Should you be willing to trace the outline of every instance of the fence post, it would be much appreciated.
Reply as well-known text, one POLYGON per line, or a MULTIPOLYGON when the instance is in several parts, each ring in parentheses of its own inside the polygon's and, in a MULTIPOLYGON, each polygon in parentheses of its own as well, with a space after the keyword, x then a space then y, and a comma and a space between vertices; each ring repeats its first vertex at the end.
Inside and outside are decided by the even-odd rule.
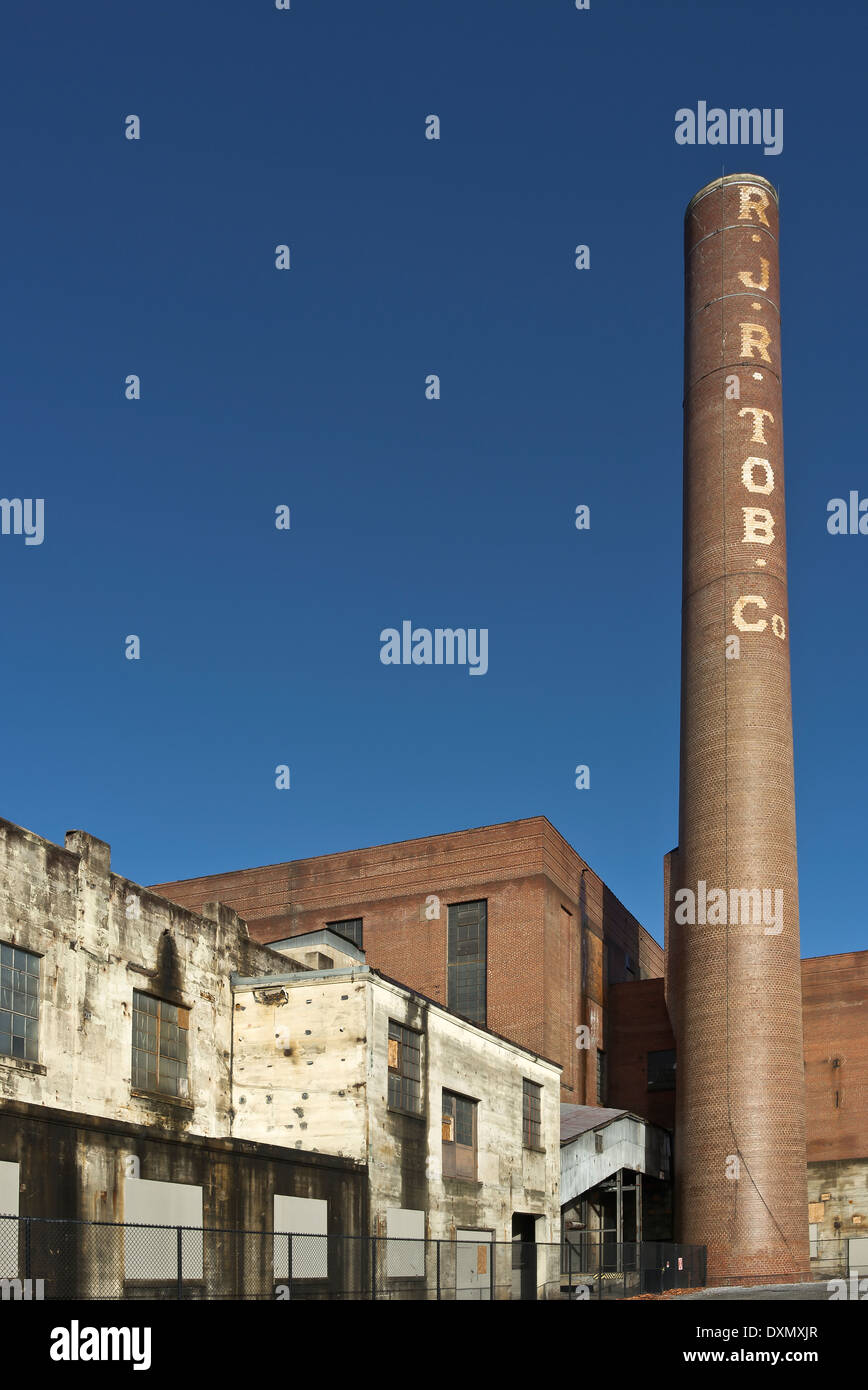
POLYGON ((436 1243, 436 1269, 437 1285, 436 1300, 441 1302, 441 1241, 438 1239, 436 1243))
POLYGON ((24 1277, 29 1280, 32 1274, 31 1263, 31 1216, 25 1216, 24 1265, 24 1277))
POLYGON ((293 1268, 293 1233, 288 1234, 288 1279, 289 1293, 290 1301, 292 1298, 293 1268))
POLYGON ((183 1292, 182 1281, 183 1277, 182 1268, 182 1226, 177 1226, 176 1231, 177 1259, 177 1297, 180 1301, 183 1297, 183 1292))
POLYGON ((375 1302, 376 1298, 376 1236, 371 1236, 371 1300, 375 1302))

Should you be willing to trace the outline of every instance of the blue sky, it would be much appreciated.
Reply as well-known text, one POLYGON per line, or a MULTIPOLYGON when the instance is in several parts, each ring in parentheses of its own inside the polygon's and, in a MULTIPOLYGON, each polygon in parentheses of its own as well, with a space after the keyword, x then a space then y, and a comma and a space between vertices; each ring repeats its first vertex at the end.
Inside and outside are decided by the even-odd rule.
POLYGON ((60 4, 6 6, 0 72, 4 175, 3 496, 45 498, 45 543, 0 536, 4 748, 1 815, 57 841, 73 826, 110 841, 117 871, 149 883, 545 813, 654 935, 662 936, 662 856, 677 840, 680 567, 683 208, 694 191, 724 171, 758 171, 781 188, 784 380, 791 625, 803 955, 865 948, 866 537, 829 537, 826 500, 868 490, 865 438, 864 61, 868 15, 860 3, 704 4, 491 0, 431 3, 294 0, 287 14, 267 0, 60 4), (676 146, 674 112, 697 104, 784 108, 784 152, 676 146), (489 671, 381 665, 379 632, 408 618, 416 625, 488 628, 489 671), (123 399, 127 374, 141 376, 142 400, 123 399), (591 505, 591 531, 574 530, 577 504, 591 505), (274 507, 291 506, 291 531, 274 529, 274 507), (291 271, 273 268, 278 243, 291 246, 291 271), (124 659, 126 635, 141 636, 141 661, 124 659), (574 789, 576 764, 591 766, 591 790, 574 789), (423 138, 427 114, 441 117, 440 142, 423 138), (274 767, 291 766, 291 790, 275 790, 274 767), (123 138, 129 113, 142 118, 141 141, 123 138), (425 400, 427 374, 441 375, 441 400, 425 400), (591 269, 574 269, 576 244, 590 245, 591 269))

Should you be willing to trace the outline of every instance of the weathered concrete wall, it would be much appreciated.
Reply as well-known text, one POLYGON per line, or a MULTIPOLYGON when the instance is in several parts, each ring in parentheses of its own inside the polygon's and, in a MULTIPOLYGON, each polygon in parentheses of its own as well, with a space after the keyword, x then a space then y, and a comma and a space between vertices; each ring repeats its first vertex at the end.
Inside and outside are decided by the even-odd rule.
MULTIPOLYGON (((21 1216, 74 1218, 87 1222, 122 1222, 129 1219, 125 1201, 130 1178, 202 1188, 202 1226, 221 1229, 201 1237, 202 1267, 196 1281, 206 1296, 274 1295, 273 1241, 263 1234, 272 1230, 274 1194, 327 1200, 329 1234, 361 1235, 367 1231, 366 1178, 364 1167, 338 1158, 237 1141, 155 1131, 153 1127, 108 1119, 85 1119, 61 1109, 7 1102, 0 1111, 0 1160, 19 1165, 21 1216)), ((168 1283, 177 1274, 175 1234, 148 1230, 127 1233, 107 1226, 64 1227, 34 1220, 31 1230, 33 1277, 46 1277, 46 1296, 135 1296, 136 1289, 124 1284, 124 1241, 155 1264, 168 1283)), ((336 1291, 354 1272, 348 1267, 354 1242, 330 1241, 328 1286, 336 1291)))
POLYGON ((430 1238, 452 1239, 457 1227, 482 1227, 493 1230, 497 1241, 511 1240, 511 1214, 521 1211, 545 1218, 545 1234, 538 1233, 539 1241, 559 1240, 559 1187, 560 1070, 440 1009, 406 997, 406 993, 375 977, 372 985, 373 1037, 370 1083, 371 1143, 369 1158, 372 1216, 394 1205, 428 1209, 430 1238), (391 1111, 388 1106, 388 1024, 391 1019, 424 1032, 423 1059, 423 1120, 391 1111), (442 1091, 446 1089, 477 1100, 478 1157, 476 1183, 442 1175, 442 1091), (523 1077, 542 1086, 542 1126, 544 1153, 523 1148, 523 1077), (418 1146, 408 1147, 408 1128, 427 1131, 418 1146))
POLYGON ((293 1145, 368 1162, 372 1234, 385 1235, 389 1208, 425 1211, 428 1239, 451 1239, 459 1226, 494 1230, 496 1240, 511 1240, 511 1215, 517 1211, 544 1217, 544 1240, 558 1241, 559 1201, 559 1070, 369 971, 336 972, 292 979, 262 988, 241 980, 235 983, 234 1134, 252 1140, 293 1145), (477 1100, 478 1144, 477 1182, 442 1176, 442 1090, 447 1089, 477 1100), (390 1019, 423 1033, 420 1116, 388 1107, 388 1035, 390 1019), (523 1148, 523 1077, 542 1085, 543 1153, 523 1148))
POLYGON ((365 1161, 368 1147, 366 1100, 367 1052, 367 975, 355 978, 352 972, 337 971, 334 976, 294 979, 262 989, 238 981, 234 987, 233 1131, 236 1136, 365 1161))
POLYGON ((820 1277, 824 1273, 838 1274, 847 1267, 848 1241, 868 1238, 868 1157, 853 1159, 809 1162, 807 1171, 812 1270, 820 1277))
POLYGON ((39 1062, 0 1055, 0 1102, 9 1099, 152 1126, 167 1132, 220 1136, 230 1135, 231 1002, 229 976, 234 969, 247 975, 299 971, 303 968, 251 940, 234 910, 212 903, 203 916, 189 912, 110 871, 110 846, 80 831, 69 832, 64 849, 0 819, 0 940, 40 955, 39 1062), (149 1095, 131 1088, 133 990, 139 990, 189 1008, 189 1099, 149 1095))

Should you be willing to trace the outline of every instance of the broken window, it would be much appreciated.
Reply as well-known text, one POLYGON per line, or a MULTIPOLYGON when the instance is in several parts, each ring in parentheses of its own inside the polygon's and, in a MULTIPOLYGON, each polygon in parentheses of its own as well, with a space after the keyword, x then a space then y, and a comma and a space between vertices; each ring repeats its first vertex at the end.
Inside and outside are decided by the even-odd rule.
POLYGON ((442 1175, 475 1180, 477 1176, 477 1101, 445 1090, 442 1094, 442 1175))
POLYGON ((523 1143, 525 1147, 542 1150, 541 1121, 541 1102, 542 1086, 525 1078, 523 1082, 523 1143))
POLYGON ((422 1033, 390 1020, 388 1036, 388 1106, 417 1114, 421 1113, 421 1061, 422 1033))
POLYGON ((177 1097, 188 1097, 188 1048, 189 1010, 134 990, 133 1012, 132 1085, 136 1088, 177 1097))
POLYGON ((39 981, 40 957, 28 951, 0 943, 0 1054, 37 1062, 38 1056, 39 981))

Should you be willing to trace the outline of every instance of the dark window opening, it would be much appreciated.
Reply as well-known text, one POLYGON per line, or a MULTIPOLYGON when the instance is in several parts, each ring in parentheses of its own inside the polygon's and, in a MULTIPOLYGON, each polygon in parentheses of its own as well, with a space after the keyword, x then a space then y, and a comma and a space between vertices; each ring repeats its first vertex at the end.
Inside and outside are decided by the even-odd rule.
POLYGON ((447 1005, 453 1011, 474 1022, 485 1024, 487 1005, 487 902, 483 900, 448 905, 447 986, 447 1005))
POLYGON ((674 1049, 651 1051, 647 1053, 647 1090, 652 1091, 675 1090, 676 1057, 674 1049))
POLYGON ((596 1068, 597 1104, 605 1104, 606 1082, 606 1065, 605 1052, 597 1048, 596 1068))
POLYGON ((525 1078, 523 1082, 523 1143, 525 1147, 538 1150, 542 1150, 541 1121, 541 1104, 542 1086, 525 1078))

